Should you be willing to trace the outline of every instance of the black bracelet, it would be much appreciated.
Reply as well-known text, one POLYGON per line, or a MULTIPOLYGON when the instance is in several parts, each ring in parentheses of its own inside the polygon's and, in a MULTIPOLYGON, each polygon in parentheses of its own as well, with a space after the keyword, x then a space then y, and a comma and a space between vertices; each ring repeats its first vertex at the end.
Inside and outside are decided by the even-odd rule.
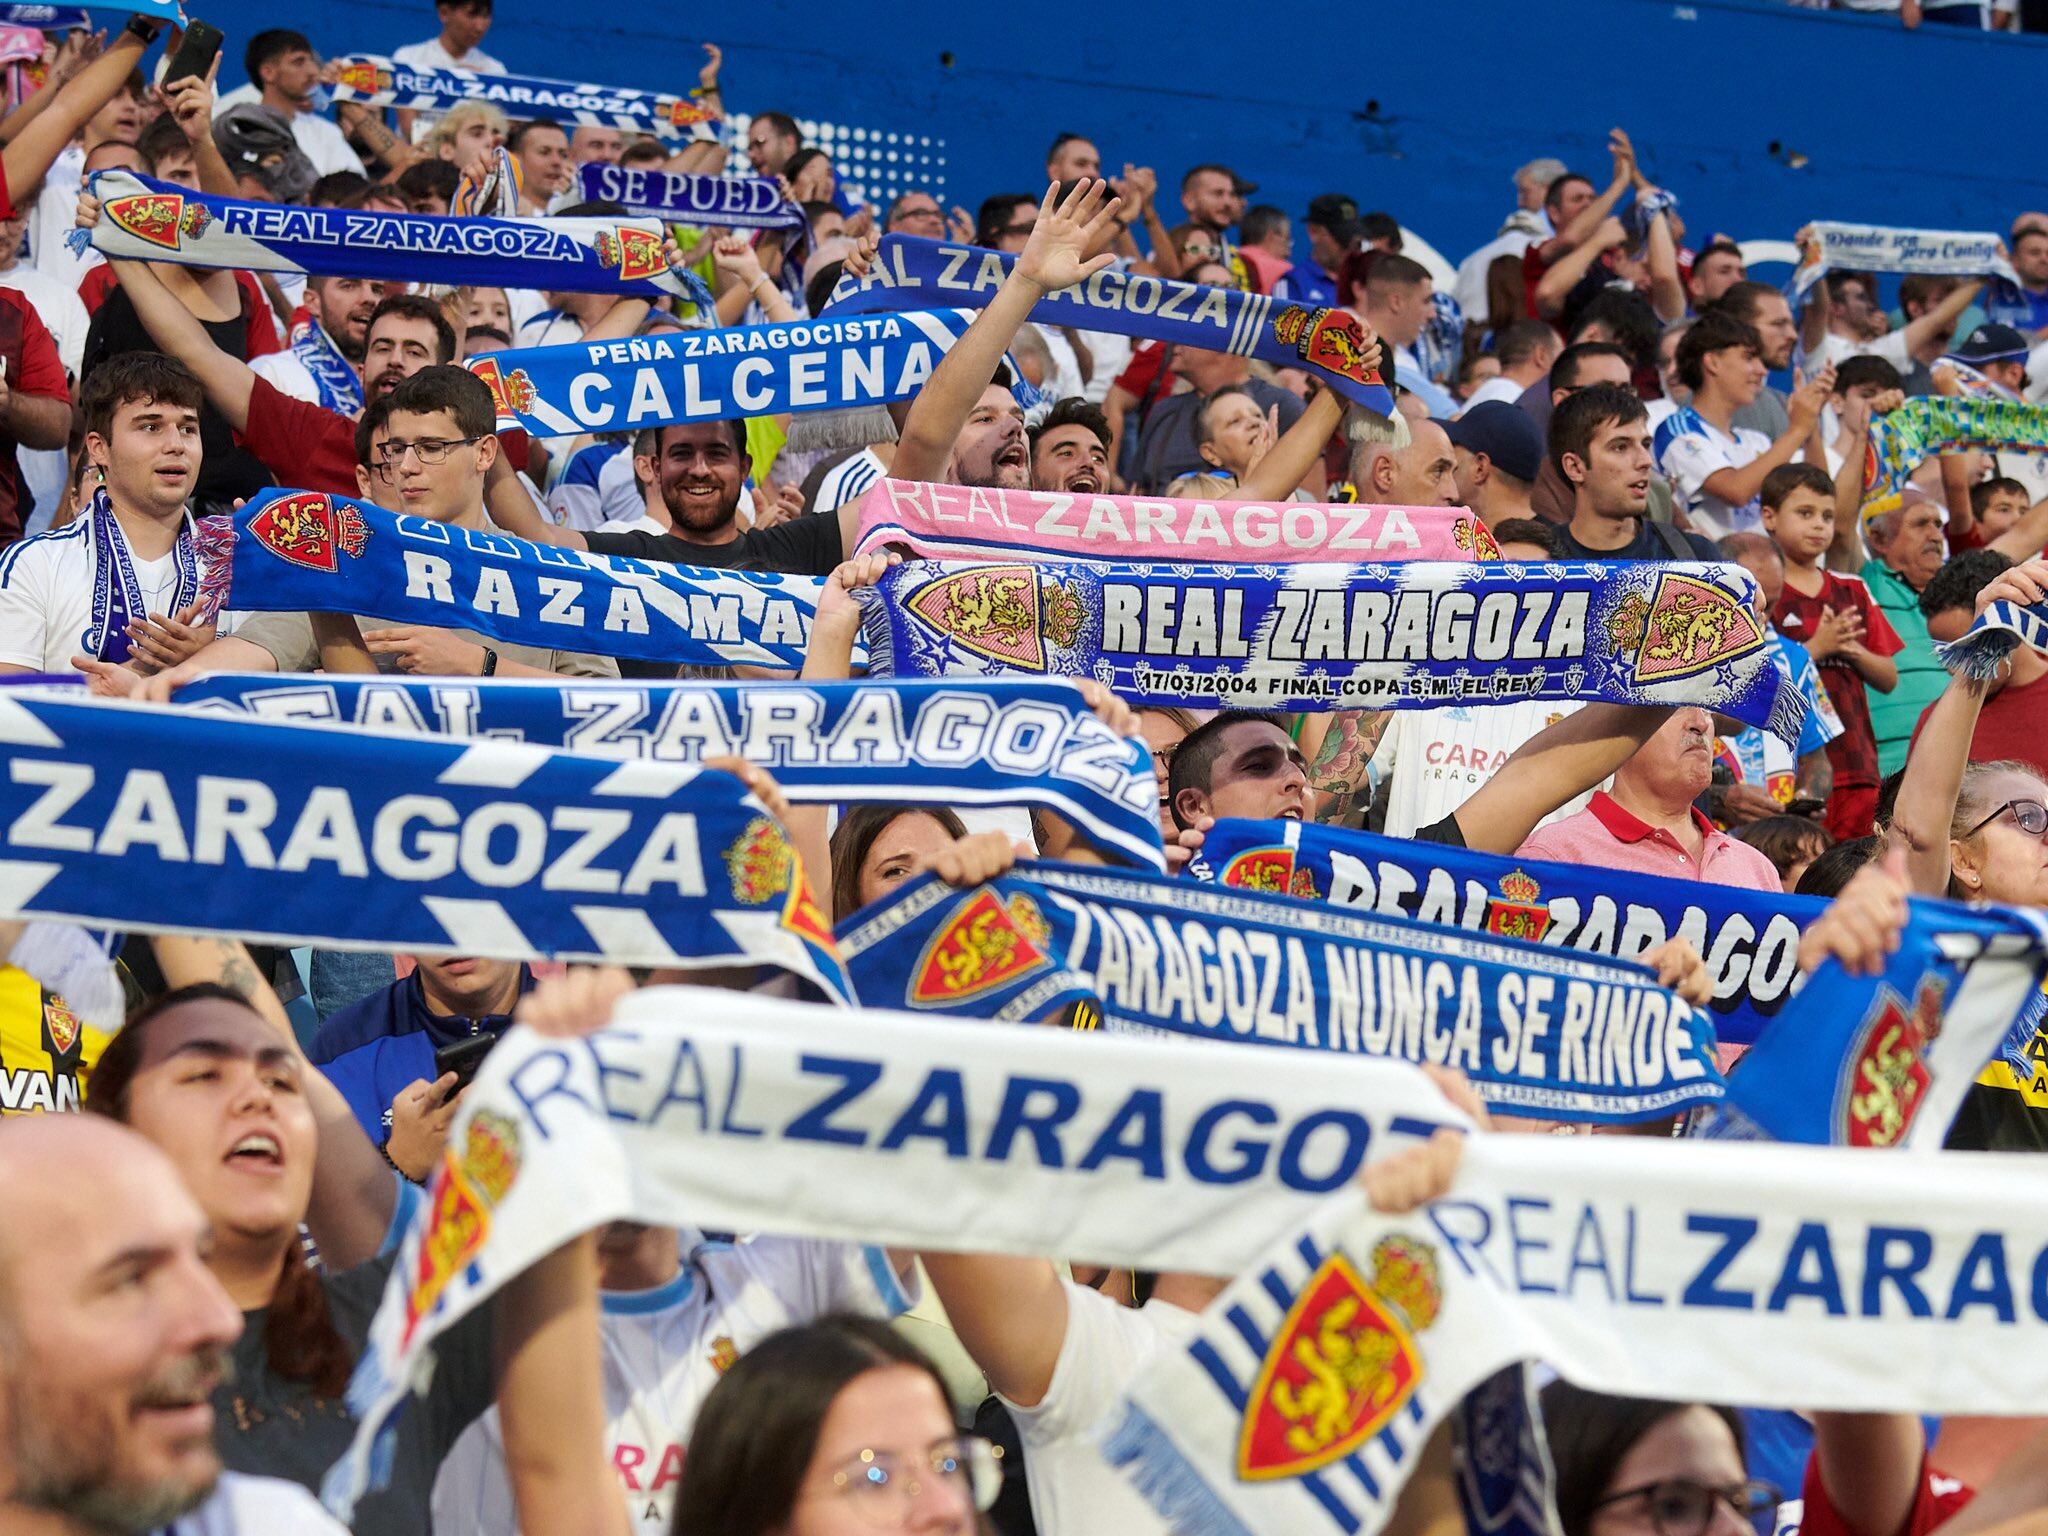
POLYGON ((496 672, 499 660, 498 653, 493 649, 486 647, 484 651, 484 660, 480 675, 487 678, 493 676, 496 672))
POLYGON ((138 13, 130 17, 123 30, 135 36, 146 46, 156 40, 167 24, 162 18, 148 16, 138 13))

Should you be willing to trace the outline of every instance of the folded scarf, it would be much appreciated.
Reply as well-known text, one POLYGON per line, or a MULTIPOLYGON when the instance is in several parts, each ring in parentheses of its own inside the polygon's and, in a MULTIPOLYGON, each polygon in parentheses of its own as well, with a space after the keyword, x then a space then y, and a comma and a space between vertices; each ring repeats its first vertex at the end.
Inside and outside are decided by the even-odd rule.
POLYGON ((204 519, 199 539, 209 600, 241 612, 340 612, 472 631, 508 642, 647 661, 801 668, 821 578, 656 564, 534 544, 494 531, 458 528, 325 493, 271 490, 226 518, 204 519))
POLYGON ((346 728, 208 717, 175 707, 0 694, 0 751, 8 761, 0 790, 0 915, 65 919, 127 930, 219 932, 281 945, 686 966, 748 963, 780 966, 841 997, 848 995, 825 920, 811 901, 798 856, 780 826, 731 775, 684 764, 612 761, 495 741, 459 743, 346 728))
POLYGON ((920 557, 966 560, 1032 558, 1039 555, 1172 561, 1192 557, 1220 561, 1365 563, 1369 561, 1468 560, 1498 557, 1498 547, 1483 523, 1463 509, 1192 500, 969 487, 883 478, 863 495, 858 553, 886 546, 905 547, 920 557))
POLYGON ((1636 965, 1506 939, 1178 881, 1043 863, 964 893, 926 876, 840 924, 837 945, 862 1003, 1016 1022, 1058 1021, 1120 1032, 1164 1034, 1448 1065, 1468 1075, 1488 1102, 1501 1110, 1569 1120, 1627 1124, 1714 1102, 1722 1095, 1711 1024, 1636 965))
POLYGON ((499 107, 509 118, 611 127, 673 139, 691 137, 697 124, 718 121, 719 111, 690 96, 521 76, 479 74, 464 70, 407 65, 380 54, 350 54, 337 59, 339 77, 331 88, 333 99, 369 106, 443 112, 465 101, 480 101, 499 107))
POLYGON ((674 173, 591 160, 577 168, 579 199, 617 203, 635 216, 656 218, 666 223, 736 229, 807 231, 809 224, 800 206, 786 198, 777 179, 754 176, 722 176, 674 173))
POLYGON ((1924 230, 1817 221, 1807 227, 1819 250, 1797 268, 1788 287, 1788 297, 1796 305, 1828 271, 1842 269, 1891 273, 1990 275, 2017 282, 2016 275, 2001 251, 2002 241, 1995 233, 1924 230))
POLYGON ((1310 710, 1410 708, 1550 699, 1709 706, 1796 742, 1804 711, 1803 699, 1772 662, 1768 635, 1749 604, 1753 580, 1737 567, 1676 564, 1453 564, 1248 566, 1116 563, 968 564, 921 560, 892 567, 875 587, 859 592, 872 672, 885 676, 988 676, 1028 673, 1094 677, 1136 705, 1310 710))
POLYGON ((360 415, 364 403, 361 379, 319 321, 305 315, 291 329, 288 348, 306 370, 318 393, 317 403, 326 409, 348 416, 360 415))
MULTIPOLYGON (((492 387, 502 427, 518 425, 539 436, 629 431, 681 422, 871 406, 912 397, 972 321, 968 311, 931 311, 703 330, 611 341, 510 349, 469 360, 467 366, 492 387)), ((1038 402, 1037 392, 1021 381, 1012 392, 1027 409, 1038 402)))
POLYGON ((278 720, 294 720, 520 742, 605 756, 685 763, 736 754, 771 773, 793 803, 902 804, 910 797, 948 806, 1029 805, 1068 818, 1098 849, 1156 870, 1163 869, 1152 756, 1142 739, 1120 737, 1094 715, 1076 686, 1064 681, 930 682, 657 683, 579 679, 441 679, 214 673, 178 688, 175 703, 278 720))
POLYGON ((695 275, 671 270, 664 255, 662 227, 654 221, 595 218, 516 219, 462 218, 259 202, 202 194, 125 171, 108 170, 88 176, 88 189, 102 204, 102 217, 91 230, 73 230, 68 239, 80 254, 89 246, 110 258, 170 262, 191 267, 374 278, 392 281, 686 298, 708 313, 712 297, 695 275))
MULTIPOLYGON (((1639 1141, 1624 1158, 1599 1138, 1472 1138, 1450 1195, 1401 1217, 1372 1214, 1360 1189, 1346 1188, 1223 1291, 1190 1341, 1160 1352, 1136 1383, 1104 1451, 1181 1536, 1369 1536, 1383 1528, 1429 1437, 1474 1391, 1500 1392, 1503 1368, 1539 1361, 1588 1390, 1634 1397, 1817 1411, 2025 1415, 2048 1390, 2048 1366, 2027 1343, 2048 1316, 2048 1195, 2023 1159, 1966 1153, 1874 1159, 1863 1151, 1639 1141)), ((1542 1489, 1541 1436, 1505 1433, 1475 1448, 1494 1486, 1542 1489)))
MULTIPOLYGON (((1343 310, 1278 303, 1272 296, 1187 283, 1110 268, 1039 300, 1029 316, 1035 322, 1161 341, 1259 359, 1279 367, 1303 368, 1350 401, 1384 417, 1395 411, 1380 371, 1364 368, 1363 334, 1356 320, 1343 310)), ((824 313, 837 314, 946 305, 985 306, 1005 281, 1017 258, 992 250, 894 234, 884 236, 866 277, 843 276, 824 313)))
POLYGON ((629 996, 609 1029, 573 1042, 510 1030, 463 1093, 443 1160, 403 1237, 349 1395, 360 1429, 323 1491, 338 1512, 379 1479, 396 1414, 433 1371, 433 1341, 524 1269, 578 1234, 613 1218, 741 1233, 790 1233, 910 1249, 1064 1255, 1128 1266, 1232 1275, 1355 1174, 1364 1161, 1462 1119, 1417 1072, 1383 1062, 1045 1030, 981 1027, 868 1010, 855 1015, 750 995, 669 986, 629 996))
POLYGON ((1866 452, 1860 515, 1864 520, 1900 508, 1907 480, 1925 459, 1973 448, 2048 451, 2048 408, 2005 399, 1930 396, 1910 398, 1900 408, 1872 420, 1866 452))
POLYGON ((1951 673, 1983 682, 1999 675, 2013 651, 2024 644, 2039 652, 2048 652, 2048 603, 2021 605, 2008 600, 1992 601, 1962 637, 1937 647, 1937 656, 1951 673))

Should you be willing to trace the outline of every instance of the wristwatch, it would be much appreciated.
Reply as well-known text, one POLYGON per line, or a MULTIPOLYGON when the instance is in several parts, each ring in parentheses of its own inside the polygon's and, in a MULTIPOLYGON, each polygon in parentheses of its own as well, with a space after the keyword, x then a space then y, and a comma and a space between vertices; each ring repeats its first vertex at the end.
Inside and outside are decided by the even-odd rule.
POLYGON ((123 30, 137 37, 145 46, 154 42, 168 24, 163 18, 138 13, 131 15, 123 30))

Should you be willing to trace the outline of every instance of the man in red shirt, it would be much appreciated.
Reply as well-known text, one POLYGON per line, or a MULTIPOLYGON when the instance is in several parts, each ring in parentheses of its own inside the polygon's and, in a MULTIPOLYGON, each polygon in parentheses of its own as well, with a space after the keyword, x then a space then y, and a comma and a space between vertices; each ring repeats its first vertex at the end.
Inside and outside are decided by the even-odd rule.
MULTIPOLYGON (((2048 659, 2028 645, 2020 645, 2011 654, 1982 707, 1972 736, 1969 759, 1978 762, 2020 761, 2048 778, 2048 735, 2042 724, 2048 710, 2048 659)), ((1989 549, 1969 551, 1951 558, 1925 586, 1919 598, 1930 636, 1939 643, 1955 640, 1971 627, 1978 593, 2013 562, 2002 554, 1989 549)))
POLYGON ((0 548, 14 543, 23 536, 25 513, 33 508, 20 470, 16 448, 61 449, 67 445, 73 408, 66 375, 51 334, 26 298, 17 290, 0 287, 0 548))

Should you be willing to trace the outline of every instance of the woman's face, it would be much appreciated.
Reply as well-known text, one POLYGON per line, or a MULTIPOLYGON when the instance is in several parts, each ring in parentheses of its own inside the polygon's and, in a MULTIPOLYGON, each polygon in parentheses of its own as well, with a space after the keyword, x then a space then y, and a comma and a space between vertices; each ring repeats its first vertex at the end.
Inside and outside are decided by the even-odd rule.
POLYGON ((508 298, 502 288, 485 288, 471 289, 464 305, 461 322, 463 328, 482 326, 494 327, 511 335, 512 327, 508 298))
MULTIPOLYGON (((1960 847, 1952 846, 1952 865, 1965 896, 2033 906, 2048 906, 2048 836, 2028 834, 2020 826, 2013 808, 1997 813, 1960 847)), ((1992 776, 1980 801, 1985 813, 2015 801, 2048 806, 2048 785, 2028 773, 2004 772, 1992 776)))
POLYGON ((889 823, 869 848, 859 871, 858 896, 863 907, 896 889, 953 842, 953 837, 935 817, 923 812, 906 812, 889 823))
MULTIPOLYGON (((1666 1416, 1636 1442, 1618 1463, 1601 1497, 1608 1498, 1674 1481, 1687 1481, 1715 1489, 1735 1489, 1749 1476, 1733 1434, 1719 1414, 1696 1404, 1666 1416)), ((1589 1527, 1590 1536, 1664 1536, 1653 1514, 1654 1495, 1625 1498, 1595 1511, 1589 1527)), ((1752 1527, 1724 1501, 1716 1500, 1703 1536, 1753 1536, 1752 1527)))
POLYGON ((250 1238, 292 1233, 307 1211, 317 1147, 316 1123, 304 1092, 302 1063, 266 1022, 245 1007, 217 999, 196 999, 159 1014, 148 1023, 142 1061, 130 1087, 127 1122, 172 1158, 189 1190, 216 1227, 250 1238))
POLYGON ((1152 751, 1159 799, 1158 815, 1162 834, 1169 839, 1178 836, 1179 829, 1170 809, 1169 790, 1171 758, 1174 751, 1189 733, 1177 720, 1159 710, 1140 710, 1139 717, 1141 735, 1152 751))
POLYGON ((1200 447, 1204 460, 1241 479, 1257 459, 1265 438, 1266 418, 1255 399, 1243 394, 1226 395, 1206 408, 1206 436, 1200 447))
POLYGON ((825 1417, 784 1536, 876 1536, 880 1533, 915 1533, 919 1536, 969 1536, 975 1529, 974 1502, 963 1472, 958 1479, 939 1476, 930 1465, 932 1451, 950 1448, 960 1433, 934 1380, 927 1371, 902 1363, 869 1370, 840 1389, 825 1417), (884 1482, 871 1475, 877 1467, 890 1474, 884 1482))

